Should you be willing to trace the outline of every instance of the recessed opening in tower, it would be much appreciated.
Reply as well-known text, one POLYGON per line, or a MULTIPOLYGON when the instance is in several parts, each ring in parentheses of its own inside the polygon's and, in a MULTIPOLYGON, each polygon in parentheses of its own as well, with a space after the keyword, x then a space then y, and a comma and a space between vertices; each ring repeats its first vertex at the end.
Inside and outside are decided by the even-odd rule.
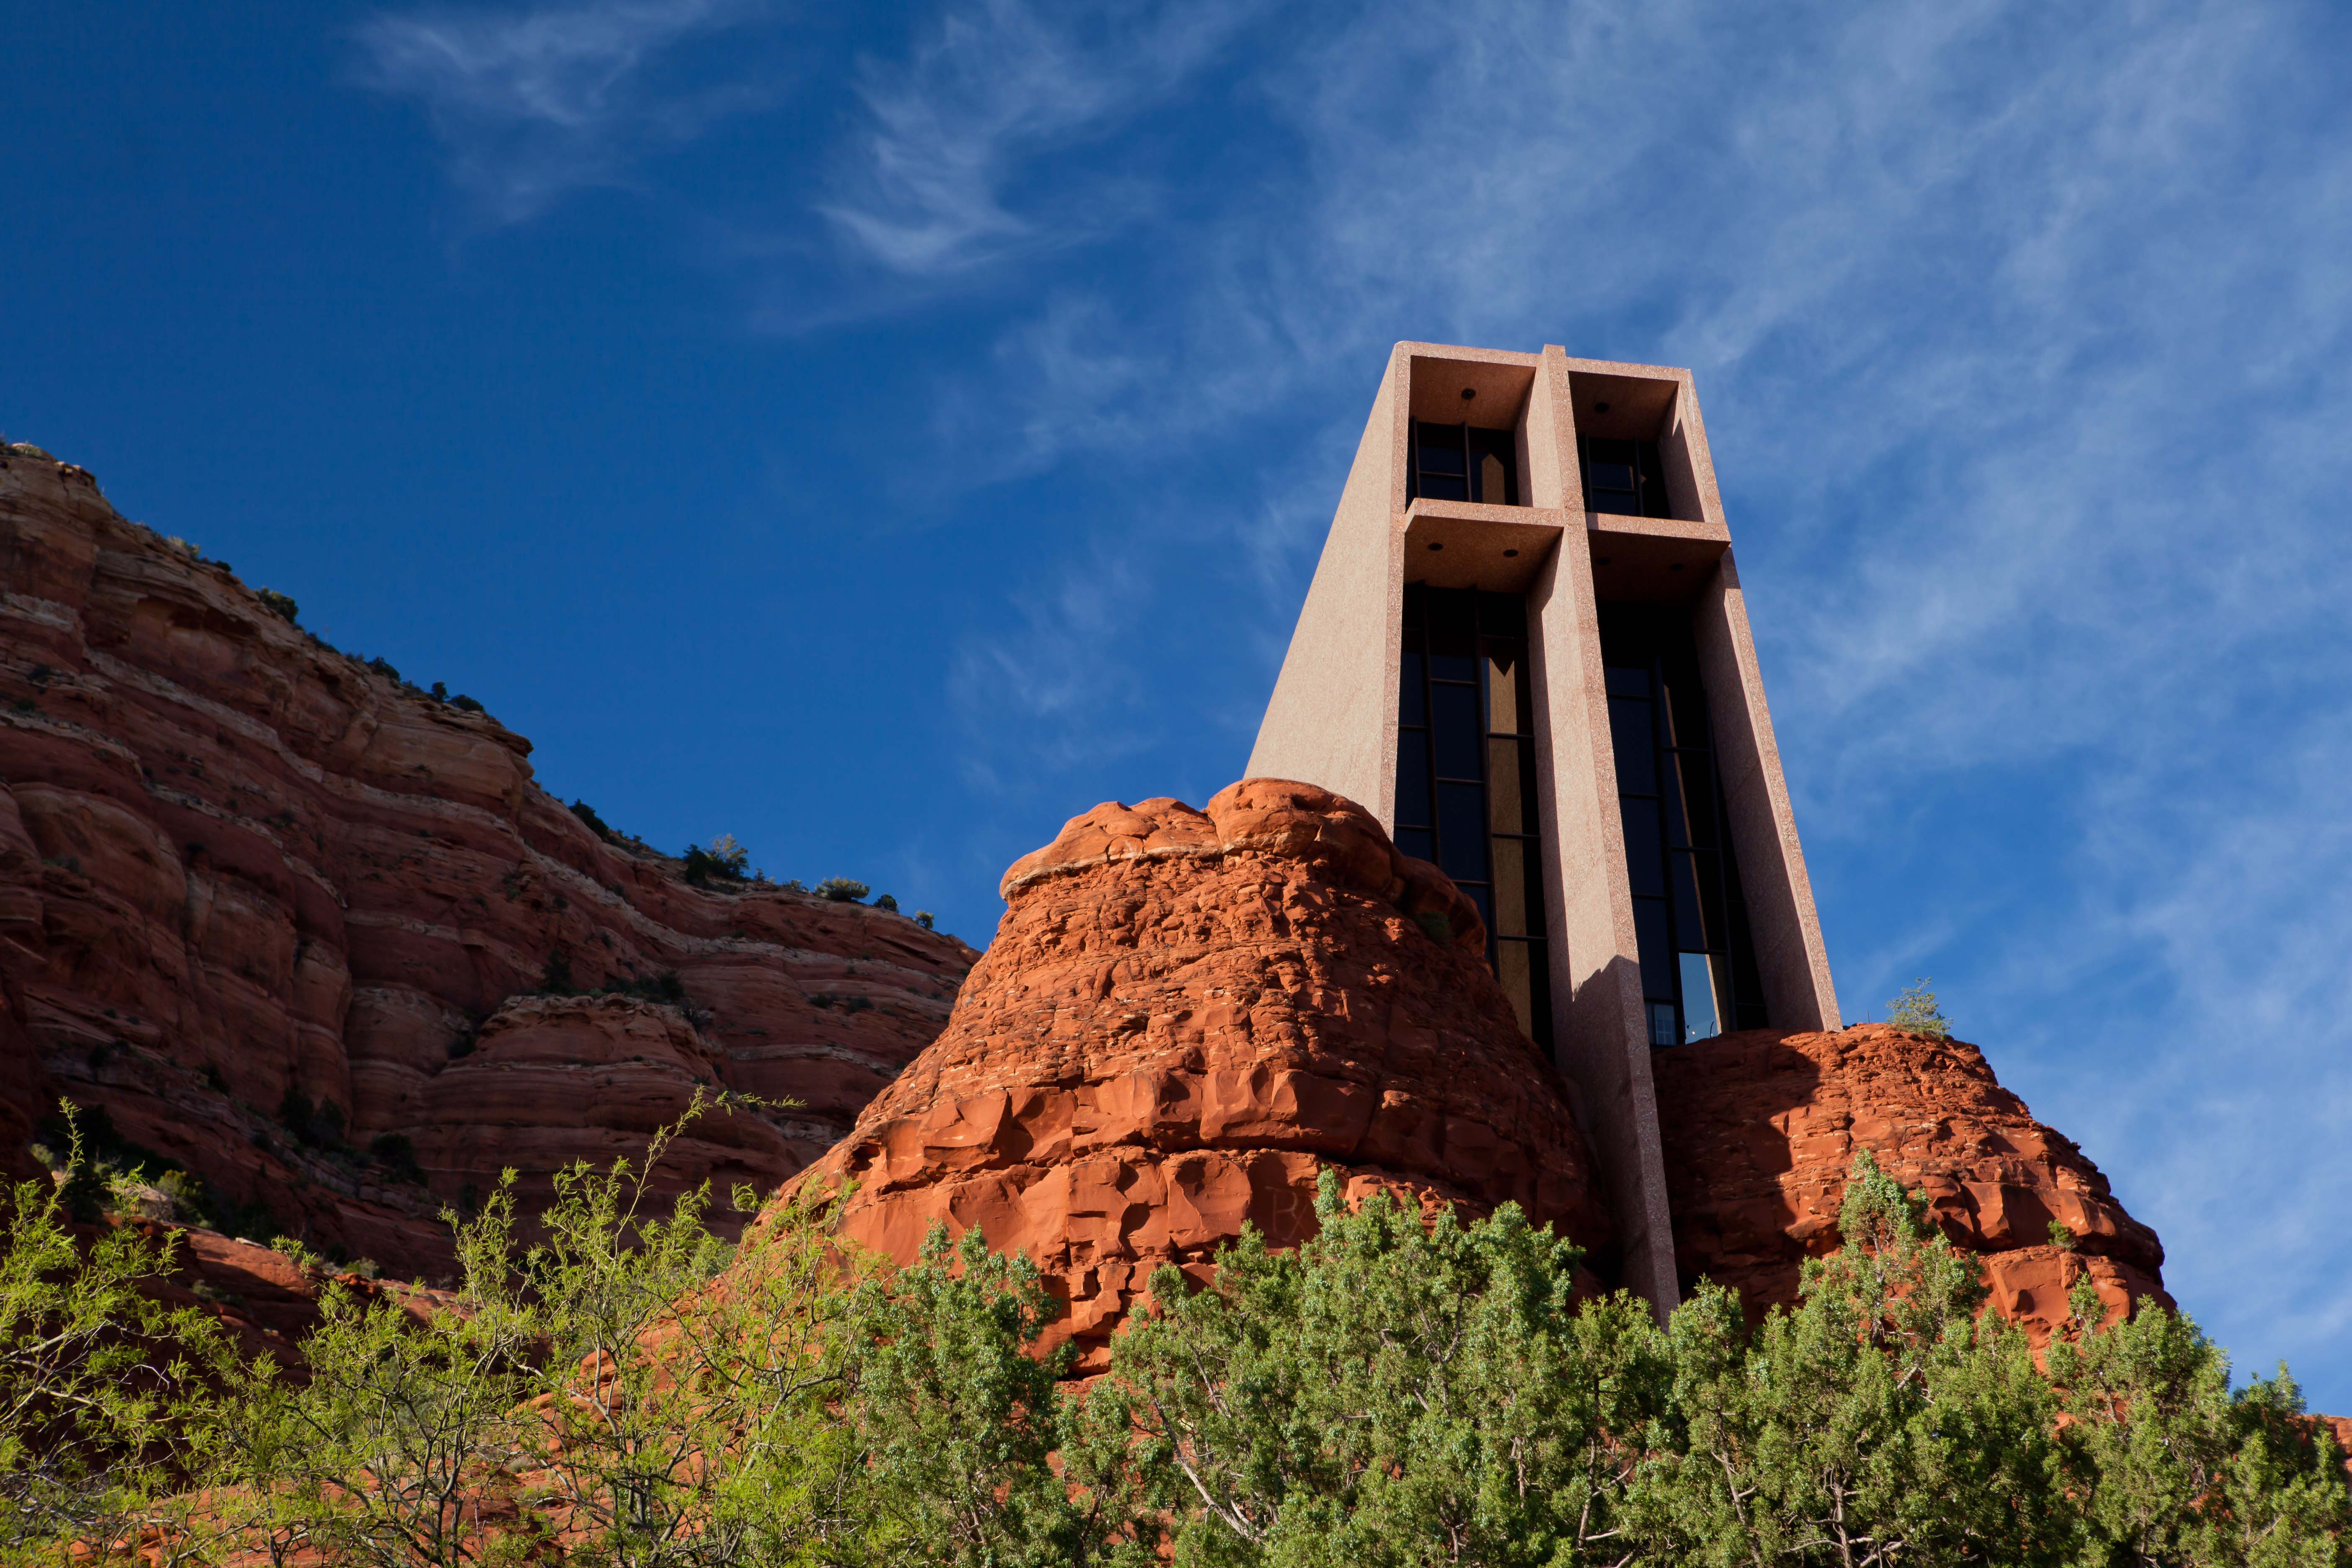
POLYGON ((1417 419, 1412 421, 1407 478, 1408 498, 1519 505, 1515 433, 1507 429, 1490 429, 1465 423, 1444 424, 1417 419))
POLYGON ((1686 609, 1606 603, 1599 606, 1601 648, 1646 1020, 1652 1047, 1667 1047, 1769 1023, 1716 760, 1706 702, 1686 609))
POLYGON ((1488 930, 1487 957, 1528 1037, 1548 1048, 1552 1037, 1538 807, 1536 747, 1530 697, 1525 602, 1520 595, 1409 584, 1404 588, 1403 649, 1401 664, 1394 839, 1402 852, 1435 863, 1477 904, 1488 930))

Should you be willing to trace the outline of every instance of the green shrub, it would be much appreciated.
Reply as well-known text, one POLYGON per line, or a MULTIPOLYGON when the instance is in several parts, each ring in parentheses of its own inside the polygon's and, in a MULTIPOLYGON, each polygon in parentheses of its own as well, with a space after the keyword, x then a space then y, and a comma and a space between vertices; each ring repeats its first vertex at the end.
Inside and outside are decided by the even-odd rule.
POLYGON ((822 880, 813 890, 817 896, 831 901, 855 902, 864 900, 870 891, 869 886, 864 882, 844 878, 834 878, 822 880))
POLYGON ((583 801, 575 799, 569 809, 573 816, 603 839, 610 843, 615 837, 614 832, 594 809, 583 801))
POLYGON ((933 914, 927 910, 917 910, 913 918, 924 929, 928 931, 935 929, 935 920, 933 914))
POLYGON ((257 589, 257 595, 266 608, 291 624, 298 624, 298 605, 292 597, 267 587, 257 589))
POLYGON ((874 900, 874 907, 892 912, 898 912, 898 905, 894 896, 885 893, 874 900))
POLYGON ((1889 1023, 1913 1033, 1940 1038, 1949 1038, 1950 1024, 1940 1008, 1927 977, 1920 977, 1914 984, 1898 994, 1890 1005, 1889 1023))
POLYGON ((388 1132, 378 1135, 371 1141, 369 1147, 371 1154, 386 1167, 397 1179, 406 1182, 422 1182, 424 1173, 416 1160, 413 1142, 404 1134, 388 1132))
POLYGON ((459 694, 448 700, 451 705, 461 710, 475 713, 485 713, 486 710, 483 704, 465 694, 459 694))
POLYGON ((722 834, 712 840, 708 847, 689 846, 685 854, 685 877, 690 884, 706 888, 716 882, 740 884, 747 880, 749 852, 730 834, 722 834))

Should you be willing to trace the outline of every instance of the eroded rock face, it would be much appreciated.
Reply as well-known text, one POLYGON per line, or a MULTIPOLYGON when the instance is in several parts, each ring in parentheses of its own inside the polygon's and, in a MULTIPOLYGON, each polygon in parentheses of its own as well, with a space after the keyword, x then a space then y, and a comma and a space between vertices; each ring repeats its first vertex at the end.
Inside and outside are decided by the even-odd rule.
POLYGON ((268 609, 227 570, 115 514, 83 469, 13 451, 0 456, 0 1164, 29 1174, 25 1140, 61 1094, 106 1109, 121 1136, 189 1167, 233 1201, 264 1203, 285 1229, 410 1274, 445 1266, 438 1208, 515 1163, 542 1184, 548 1168, 631 1148, 698 1085, 801 1100, 804 1110, 704 1122, 665 1169, 668 1184, 740 1178, 772 1187, 825 1148, 941 1026, 972 950, 892 912, 766 888, 709 891, 683 882, 678 863, 595 833, 532 780, 529 742, 486 716, 436 700, 320 643, 268 609), (302 1148, 275 1119, 289 1088, 345 1114, 343 1150, 302 1148), (352 1153, 388 1132, 410 1138, 425 1180, 352 1153), (529 994, 565 978, 582 992, 637 980, 651 999, 543 999, 529 994))
POLYGON ((1214 1250, 1252 1221, 1277 1246, 1311 1236, 1318 1174, 1337 1168, 1355 1196, 1375 1189, 1482 1210, 1512 1199, 1607 1263, 1613 1236, 1604 1195, 1560 1079, 1517 1025, 1486 965, 1475 908, 1431 866, 1399 856, 1375 820, 1351 803, 1307 784, 1252 779, 1224 789, 1201 812, 1170 799, 1097 805, 1005 875, 1008 908, 945 1033, 865 1111, 851 1135, 810 1173, 855 1179, 844 1233, 904 1262, 937 1218, 1034 1257, 1070 1309, 1054 1334, 1079 1341, 1082 1371, 1103 1365, 1114 1323, 1162 1261, 1204 1276, 1214 1250))
POLYGON ((1828 1033, 1743 1032, 1655 1053, 1654 1066, 1679 1269, 1685 1290, 1702 1275, 1739 1291, 1751 1314, 1796 1300, 1801 1259, 1832 1252, 1840 1244, 1836 1221, 1855 1150, 1865 1148, 1906 1186, 1924 1190, 1947 1237, 1982 1258, 1993 1309, 2023 1325, 2038 1346, 2067 1315, 2066 1292, 2086 1270, 2113 1314, 2143 1299, 2172 1307, 2161 1286, 2162 1247, 2154 1232, 2125 1213, 2097 1169, 2071 1141, 2035 1121, 2017 1096, 2000 1087, 1978 1047, 1874 1024, 1828 1033), (2050 1244, 2053 1220, 2074 1234, 2071 1252, 2050 1244))

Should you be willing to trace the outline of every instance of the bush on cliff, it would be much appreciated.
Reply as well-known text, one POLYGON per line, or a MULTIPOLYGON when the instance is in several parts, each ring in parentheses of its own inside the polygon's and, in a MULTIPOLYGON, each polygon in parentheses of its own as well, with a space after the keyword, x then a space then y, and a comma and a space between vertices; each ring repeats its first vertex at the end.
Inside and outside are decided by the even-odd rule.
POLYGON ((2351 1563, 2352 1502, 2338 1454, 2284 1374, 2231 1392, 2222 1354, 2186 1322, 2153 1309, 2109 1327, 2086 1283, 2042 1373, 2011 1326, 1979 1316, 1976 1274, 1865 1153, 1851 1173, 1838 1252, 1807 1267, 1801 1300, 1750 1332, 1730 1294, 1704 1285, 1663 1330, 1625 1295, 1577 1301, 1578 1250, 1506 1206, 1472 1223, 1372 1198, 1351 1212, 1331 1175, 1318 1191, 1318 1237, 1286 1255, 1246 1231, 1205 1287, 1165 1268, 1088 1391, 1060 1384, 1069 1350, 1042 1351, 1058 1310, 1033 1264, 936 1226, 913 1264, 898 1271, 845 1254, 832 1236, 838 1195, 815 1190, 762 1215, 739 1251, 709 1234, 707 1187, 657 1207, 646 1182, 676 1126, 636 1164, 564 1171, 536 1243, 519 1239, 511 1178, 454 1226, 465 1279, 454 1303, 431 1307, 332 1285, 300 1378, 233 1367, 211 1322, 153 1307, 140 1282, 168 1267, 166 1247, 118 1229, 79 1253, 53 1185, 17 1188, 0 1278, 0 1538, 18 1558, 68 1557, 65 1542, 143 1539, 175 1562, 233 1547, 256 1560, 395 1564, 539 1561, 640 1567, 1072 1568, 1685 1564, 2340 1565, 2351 1563))

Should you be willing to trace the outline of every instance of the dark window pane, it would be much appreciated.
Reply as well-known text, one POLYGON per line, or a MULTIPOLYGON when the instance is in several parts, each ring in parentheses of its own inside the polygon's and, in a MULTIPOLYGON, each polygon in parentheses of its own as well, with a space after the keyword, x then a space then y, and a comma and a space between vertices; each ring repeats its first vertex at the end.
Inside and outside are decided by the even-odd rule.
POLYGON ((1458 673, 1449 673, 1446 666, 1433 665, 1432 674, 1447 679, 1475 679, 1475 630, 1474 617, 1474 595, 1468 590, 1425 589, 1424 599, 1430 653, 1446 658, 1458 658, 1465 661, 1458 673))
POLYGON ((1441 848, 1440 867, 1452 878, 1484 882, 1486 879, 1486 840, 1481 798, 1484 791, 1475 784, 1443 784, 1438 786, 1438 838, 1441 848))
POLYGON ((1479 593, 1476 603, 1480 634, 1488 638, 1500 638, 1517 643, 1526 642, 1525 606, 1522 595, 1496 593, 1479 593))
POLYGON ((1400 826, 1394 837, 1395 847, 1404 855, 1425 861, 1433 861, 1434 850, 1432 833, 1424 828, 1408 828, 1400 826))
POLYGON ((1638 443, 1638 463, 1640 470, 1643 506, 1641 515, 1657 518, 1665 518, 1671 515, 1664 474, 1658 446, 1654 442, 1638 443))
POLYGON ((1683 951, 1704 950, 1708 944, 1701 910, 1696 869, 1693 856, 1686 852, 1675 852, 1668 858, 1673 896, 1676 947, 1683 951))
POLYGON ((1671 1000, 1674 994, 1674 960, 1667 925, 1666 905, 1663 900, 1635 898, 1633 909, 1644 996, 1671 1000))
POLYGON ((1588 494, 1622 493, 1628 495, 1634 493, 1634 471, 1631 465, 1596 462, 1587 466, 1588 494))
POLYGON ((1668 743, 1678 747, 1703 748, 1709 744, 1709 731, 1703 692, 1698 686, 1695 672, 1687 672, 1677 678, 1670 677, 1667 685, 1670 740, 1668 743))
POLYGON ((1626 666, 1610 665, 1604 670, 1606 689, 1610 695, 1646 699, 1651 696, 1650 670, 1647 666, 1626 666))
POLYGON ((1673 752, 1672 763, 1681 787, 1679 793, 1685 805, 1685 824, 1689 845, 1698 847, 1715 847, 1717 844, 1712 768, 1706 752, 1673 752))
POLYGON ((1452 476, 1458 479, 1465 476, 1465 455, 1458 428, 1424 426, 1421 434, 1418 457, 1422 475, 1425 483, 1432 476, 1452 476))
POLYGON ((1396 811, 1398 826, 1425 827, 1433 825, 1427 766, 1427 735, 1421 730, 1402 730, 1399 736, 1396 811))
POLYGON ((1419 480, 1418 489, 1420 497, 1443 500, 1468 500, 1467 485, 1464 478, 1430 474, 1425 468, 1419 480))
POLYGON ((1407 584, 1403 590, 1403 624, 1407 647, 1419 652, 1422 646, 1417 637, 1424 626, 1424 602, 1426 590, 1420 584, 1407 584))
POLYGON ((1482 923, 1490 934, 1489 941, 1491 946, 1491 933, 1493 930, 1493 918, 1490 905, 1489 889, 1482 883, 1458 883, 1459 889, 1478 909, 1482 923))
POLYGON ((1684 848, 1690 846, 1685 805, 1676 771, 1671 767, 1659 770, 1661 807, 1667 831, 1666 841, 1670 847, 1684 848))
POLYGON ((1629 880, 1634 896, 1664 896, 1666 891, 1659 842, 1658 805, 1654 801, 1626 797, 1620 802, 1628 863, 1629 880))
POLYGON ((1650 1044, 1654 1047, 1668 1047, 1678 1043, 1675 1007, 1671 1002, 1651 1004, 1649 1007, 1651 1032, 1650 1044))
POLYGON ((1423 700, 1423 658, 1418 651, 1407 651, 1401 658, 1399 719, 1400 724, 1419 725, 1426 722, 1423 700))
POLYGON ((1434 753, 1438 776, 1474 780, 1481 777, 1480 756, 1484 747, 1483 728, 1479 721, 1477 689, 1471 686, 1437 685, 1431 688, 1434 753))
POLYGON ((1657 787, 1656 758, 1651 732, 1651 703, 1630 698, 1612 698, 1609 704, 1618 790, 1625 794, 1654 795, 1657 787))

